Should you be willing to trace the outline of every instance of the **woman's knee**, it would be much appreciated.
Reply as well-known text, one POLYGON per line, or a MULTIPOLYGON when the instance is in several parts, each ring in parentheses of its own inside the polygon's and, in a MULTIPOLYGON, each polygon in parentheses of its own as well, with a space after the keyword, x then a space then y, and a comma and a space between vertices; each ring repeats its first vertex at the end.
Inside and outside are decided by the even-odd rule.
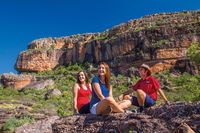
POLYGON ((120 104, 119 102, 119 107, 122 107, 120 108, 125 109, 131 106, 132 104, 131 100, 123 100, 120 104))
POLYGON ((110 97, 105 98, 105 100, 110 104, 114 103, 114 99, 110 97))

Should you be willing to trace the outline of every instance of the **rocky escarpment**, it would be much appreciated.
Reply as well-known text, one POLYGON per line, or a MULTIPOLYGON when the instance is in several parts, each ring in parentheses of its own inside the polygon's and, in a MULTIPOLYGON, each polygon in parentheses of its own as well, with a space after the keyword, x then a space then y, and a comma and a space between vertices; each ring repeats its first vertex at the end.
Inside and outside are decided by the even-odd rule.
POLYGON ((98 116, 89 114, 87 115, 79 115, 69 116, 61 118, 54 117, 48 118, 45 122, 39 121, 35 123, 31 124, 26 124, 20 127, 16 131, 16 133, 33 133, 38 132, 42 133, 46 132, 51 133, 73 133, 77 132, 106 133, 104 132, 115 133, 141 132, 148 133, 173 133, 171 132, 177 133, 184 132, 189 133, 188 130, 192 130, 196 132, 200 132, 200 102, 194 103, 190 103, 178 102, 176 103, 172 103, 169 105, 162 105, 146 110, 145 113, 135 113, 115 114, 111 114, 107 116, 98 116))
MULTIPOLYGON (((192 42, 200 42, 200 10, 195 11, 189 11, 173 13, 166 13, 150 15, 123 23, 101 33, 97 33, 95 34, 91 33, 58 38, 47 38, 36 40, 30 43, 28 47, 28 50, 20 53, 15 66, 16 70, 21 72, 28 71, 44 71, 51 70, 60 65, 64 65, 73 62, 81 62, 79 63, 88 62, 97 63, 101 61, 108 62, 111 67, 120 72, 126 71, 129 67, 138 65, 144 62, 150 64, 154 72, 172 68, 176 64, 178 59, 185 59, 187 49, 192 42)), ((195 71, 199 73, 199 68, 195 71)))

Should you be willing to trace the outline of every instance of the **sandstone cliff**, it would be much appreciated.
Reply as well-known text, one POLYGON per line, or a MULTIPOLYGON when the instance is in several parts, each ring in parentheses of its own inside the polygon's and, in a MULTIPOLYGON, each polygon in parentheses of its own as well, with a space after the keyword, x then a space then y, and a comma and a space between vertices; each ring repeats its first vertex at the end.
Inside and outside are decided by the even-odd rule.
MULTIPOLYGON (((86 62, 97 63, 101 61, 108 62, 111 67, 121 72, 126 70, 132 66, 137 66, 142 63, 146 62, 151 65, 153 71, 155 72, 174 67, 178 59, 185 59, 186 55, 186 51, 192 42, 200 42, 200 10, 195 11, 189 11, 173 13, 165 13, 146 16, 123 23, 101 33, 96 33, 80 34, 66 37, 54 38, 46 38, 33 41, 28 45, 28 50, 20 53, 15 66, 15 69, 20 72, 44 71, 51 70, 60 65, 64 65, 73 62, 77 62, 81 63, 86 62)), ((199 67, 197 70, 199 74, 199 67)))

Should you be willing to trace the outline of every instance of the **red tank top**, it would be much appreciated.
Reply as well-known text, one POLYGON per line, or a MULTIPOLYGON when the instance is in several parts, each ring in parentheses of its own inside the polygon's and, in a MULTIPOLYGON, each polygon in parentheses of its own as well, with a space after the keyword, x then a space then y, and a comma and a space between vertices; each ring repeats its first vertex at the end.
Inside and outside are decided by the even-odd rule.
POLYGON ((84 88, 80 85, 79 84, 80 89, 78 90, 77 103, 77 107, 79 111, 81 107, 85 104, 89 103, 90 101, 89 102, 89 97, 91 94, 92 93, 90 88, 88 84, 87 86, 86 84, 87 90, 83 89, 84 88))

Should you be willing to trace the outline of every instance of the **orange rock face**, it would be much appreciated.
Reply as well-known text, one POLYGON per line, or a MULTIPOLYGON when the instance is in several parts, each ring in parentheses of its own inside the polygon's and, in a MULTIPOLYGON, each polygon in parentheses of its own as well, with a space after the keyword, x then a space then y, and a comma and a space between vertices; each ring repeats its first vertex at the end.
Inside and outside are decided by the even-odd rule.
POLYGON ((181 58, 186 57, 187 48, 169 48, 167 49, 161 49, 157 51, 157 57, 158 59, 173 58, 181 58))
POLYGON ((151 70, 153 74, 154 73, 159 72, 164 70, 168 70, 174 66, 177 60, 167 60, 167 61, 155 63, 151 66, 151 70))
POLYGON ((115 26, 112 28, 101 33, 91 33, 58 38, 47 38, 36 40, 30 43, 27 51, 20 53, 15 66, 15 69, 20 72, 27 71, 34 71, 38 72, 51 70, 60 65, 63 65, 74 62, 84 63, 85 62, 98 63, 102 61, 107 62, 112 68, 121 69, 132 67, 146 62, 152 64, 152 70, 156 72, 172 68, 177 60, 186 58, 187 49, 191 44, 193 42, 200 42, 200 23, 199 21, 200 11, 190 11, 192 12, 170 13, 166 13, 146 16, 142 18, 129 21, 125 23, 115 26))

